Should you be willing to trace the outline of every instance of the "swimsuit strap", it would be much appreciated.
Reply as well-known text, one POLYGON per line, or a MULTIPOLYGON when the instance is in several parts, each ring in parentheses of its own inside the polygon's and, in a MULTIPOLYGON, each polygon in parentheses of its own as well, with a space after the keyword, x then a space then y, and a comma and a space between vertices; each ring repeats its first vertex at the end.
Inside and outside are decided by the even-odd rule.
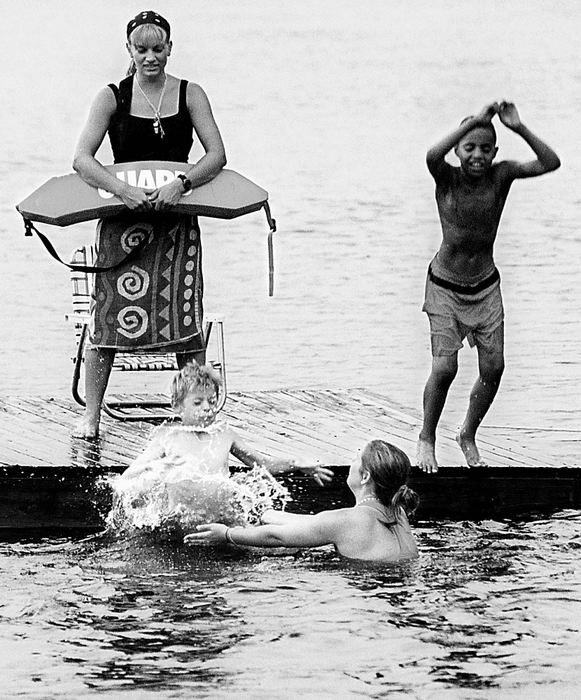
POLYGON ((189 115, 187 104, 187 91, 188 81, 183 79, 180 80, 179 92, 178 113, 183 112, 189 115))

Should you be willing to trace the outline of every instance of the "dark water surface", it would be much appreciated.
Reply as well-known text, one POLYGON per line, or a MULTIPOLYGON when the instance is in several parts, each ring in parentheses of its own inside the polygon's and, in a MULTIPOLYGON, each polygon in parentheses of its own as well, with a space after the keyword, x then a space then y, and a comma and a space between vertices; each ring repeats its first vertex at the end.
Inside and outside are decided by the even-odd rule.
POLYGON ((581 520, 577 514, 563 512, 550 519, 524 523, 447 523, 418 527, 420 560, 403 566, 364 565, 343 560, 329 551, 291 554, 190 549, 139 538, 118 541, 104 536, 81 541, 57 540, 5 542, 2 546, 0 635, 5 671, 3 697, 84 697, 95 694, 123 697, 130 689, 139 697, 250 697, 418 697, 427 698, 526 697, 535 698, 566 697, 581 684, 581 662, 578 655, 581 620, 581 520))

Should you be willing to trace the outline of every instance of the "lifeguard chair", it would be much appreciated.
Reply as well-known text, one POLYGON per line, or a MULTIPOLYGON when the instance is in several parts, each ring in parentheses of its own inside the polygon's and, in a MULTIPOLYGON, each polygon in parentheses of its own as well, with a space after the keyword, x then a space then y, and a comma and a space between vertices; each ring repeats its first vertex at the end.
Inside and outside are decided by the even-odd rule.
MULTIPOLYGON (((72 394, 76 402, 85 407, 85 399, 80 390, 81 373, 89 332, 90 315, 89 311, 94 274, 72 270, 70 276, 72 287, 72 312, 64 317, 74 324, 77 346, 73 362, 72 394)), ((132 394, 130 398, 104 399, 102 406, 104 411, 114 418, 127 421, 169 417, 170 399, 155 399, 132 394)), ((143 350, 145 351, 117 351, 111 371, 134 372, 147 372, 178 371, 175 354, 161 351, 143 350)), ((227 396, 226 367, 223 317, 204 315, 204 337, 207 350, 211 341, 214 359, 209 362, 220 375, 222 382, 218 398, 218 410, 223 409, 227 396)), ((72 264, 82 266, 95 266, 95 246, 87 245, 74 250, 71 259, 72 264)))

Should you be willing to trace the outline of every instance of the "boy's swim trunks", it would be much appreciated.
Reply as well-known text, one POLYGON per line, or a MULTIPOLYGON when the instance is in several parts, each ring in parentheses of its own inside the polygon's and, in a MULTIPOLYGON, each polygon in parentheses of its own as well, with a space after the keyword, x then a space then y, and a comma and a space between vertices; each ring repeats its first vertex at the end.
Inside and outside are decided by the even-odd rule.
POLYGON ((428 315, 430 323, 432 352, 432 356, 447 356, 455 354, 463 345, 463 339, 467 338, 470 346, 479 348, 488 353, 503 353, 504 311, 500 286, 500 277, 496 269, 491 275, 474 287, 466 287, 454 284, 435 276, 430 267, 428 271, 423 309, 428 315))

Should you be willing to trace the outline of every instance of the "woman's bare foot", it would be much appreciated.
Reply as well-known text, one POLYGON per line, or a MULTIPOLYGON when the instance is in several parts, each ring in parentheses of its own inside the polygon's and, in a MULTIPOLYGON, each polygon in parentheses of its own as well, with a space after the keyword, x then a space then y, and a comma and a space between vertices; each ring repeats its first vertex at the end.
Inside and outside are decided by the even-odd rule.
POLYGON ((487 466, 486 462, 481 459, 474 437, 463 436, 461 432, 456 436, 456 440, 465 456, 466 462, 468 467, 480 467, 487 466))
POLYGON ((72 434, 73 437, 88 439, 96 439, 99 434, 99 421, 95 421, 87 416, 83 416, 77 423, 73 429, 72 434))
POLYGON ((435 454, 435 444, 425 440, 420 437, 417 446, 417 465, 419 469, 427 473, 436 473, 438 470, 438 465, 435 454))

